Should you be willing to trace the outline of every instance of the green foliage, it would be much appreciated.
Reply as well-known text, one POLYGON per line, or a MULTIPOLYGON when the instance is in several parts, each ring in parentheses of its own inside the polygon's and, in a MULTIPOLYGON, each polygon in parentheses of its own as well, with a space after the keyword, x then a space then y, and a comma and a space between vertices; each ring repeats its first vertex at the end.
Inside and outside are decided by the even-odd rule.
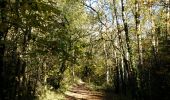
POLYGON ((160 96, 164 99, 167 99, 170 93, 166 92, 170 88, 169 71, 169 51, 169 28, 168 9, 165 3, 158 1, 147 1, 130 0, 125 2, 125 0, 113 0, 113 2, 109 0, 102 1, 102 0, 95 1, 67 0, 22 0, 1 0, 0 5, 0 77, 2 81, 0 84, 0 89, 3 91, 0 94, 0 99, 5 100, 22 100, 26 98, 30 100, 39 95, 39 99, 46 98, 50 93, 56 95, 53 90, 60 89, 66 90, 71 84, 76 83, 81 79, 86 82, 95 86, 101 86, 107 89, 114 89, 118 92, 125 93, 131 91, 132 96, 141 97, 143 99, 147 99, 153 96, 152 100, 160 96))

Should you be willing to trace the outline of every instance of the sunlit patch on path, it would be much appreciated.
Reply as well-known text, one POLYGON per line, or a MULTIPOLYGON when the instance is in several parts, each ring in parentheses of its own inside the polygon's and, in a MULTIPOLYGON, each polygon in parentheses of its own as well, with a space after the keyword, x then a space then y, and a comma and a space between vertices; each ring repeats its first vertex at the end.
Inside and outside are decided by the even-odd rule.
POLYGON ((77 84, 72 86, 72 88, 71 88, 67 91, 65 93, 66 100, 118 100, 116 95, 111 92, 105 93, 106 92, 96 91, 92 90, 88 88, 85 84, 86 83, 80 83, 82 84, 77 84))
POLYGON ((104 94, 100 92, 94 91, 91 90, 86 87, 85 84, 79 84, 74 86, 72 87, 74 88, 72 88, 66 92, 65 93, 67 100, 103 100, 101 98, 105 97, 104 96, 104 94))

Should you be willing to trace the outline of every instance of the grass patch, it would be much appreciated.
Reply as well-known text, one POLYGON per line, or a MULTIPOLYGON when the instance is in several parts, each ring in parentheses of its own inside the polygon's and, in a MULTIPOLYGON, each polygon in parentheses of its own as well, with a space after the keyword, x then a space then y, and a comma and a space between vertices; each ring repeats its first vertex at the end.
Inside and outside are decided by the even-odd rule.
POLYGON ((61 89, 57 90, 55 90, 51 87, 46 85, 44 86, 39 86, 37 90, 38 90, 37 94, 38 98, 37 100, 65 100, 64 92, 65 91, 61 89))

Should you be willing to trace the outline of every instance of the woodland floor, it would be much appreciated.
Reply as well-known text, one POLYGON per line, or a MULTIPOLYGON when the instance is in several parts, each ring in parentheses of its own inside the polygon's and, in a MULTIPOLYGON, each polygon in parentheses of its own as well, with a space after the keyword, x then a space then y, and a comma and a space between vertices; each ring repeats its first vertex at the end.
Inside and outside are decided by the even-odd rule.
POLYGON ((130 100, 126 98, 126 97, 115 94, 113 91, 106 91, 108 92, 97 90, 99 91, 95 90, 97 91, 91 89, 87 87, 85 83, 78 83, 80 84, 73 85, 72 88, 71 88, 67 91, 65 93, 66 100, 130 100))

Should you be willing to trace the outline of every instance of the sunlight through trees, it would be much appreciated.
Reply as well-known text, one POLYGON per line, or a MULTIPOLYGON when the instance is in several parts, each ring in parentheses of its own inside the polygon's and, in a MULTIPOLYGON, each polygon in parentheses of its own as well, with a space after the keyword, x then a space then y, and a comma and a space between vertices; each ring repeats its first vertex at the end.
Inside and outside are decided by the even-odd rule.
MULTIPOLYGON (((169 0, 0 0, 0 80, 0 100, 32 100, 36 99, 43 100, 50 98, 61 99, 68 99, 64 92, 79 87, 85 91, 89 89, 90 93, 105 93, 117 98, 116 100, 154 100, 158 99, 163 100, 169 100, 170 96, 170 23, 170 5, 169 0)), ((101 96, 98 100, 102 100, 101 96)), ((103 98, 107 97, 106 94, 103 98)))

